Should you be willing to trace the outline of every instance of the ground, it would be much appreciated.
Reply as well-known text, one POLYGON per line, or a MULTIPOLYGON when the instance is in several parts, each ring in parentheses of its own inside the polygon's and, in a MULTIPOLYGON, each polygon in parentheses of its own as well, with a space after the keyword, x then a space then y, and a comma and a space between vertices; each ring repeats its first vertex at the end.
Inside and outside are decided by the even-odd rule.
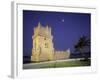
POLYGON ((25 69, 33 69, 46 68, 52 68, 65 67, 75 67, 86 66, 90 66, 91 64, 90 60, 85 61, 70 59, 72 60, 64 60, 52 61, 42 62, 36 63, 32 63, 24 64, 23 67, 25 69))

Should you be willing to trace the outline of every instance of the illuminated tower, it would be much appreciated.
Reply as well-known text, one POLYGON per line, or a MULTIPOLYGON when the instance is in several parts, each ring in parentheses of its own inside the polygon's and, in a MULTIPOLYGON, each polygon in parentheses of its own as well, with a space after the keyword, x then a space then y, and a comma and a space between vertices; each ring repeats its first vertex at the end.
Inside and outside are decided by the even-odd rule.
POLYGON ((51 34, 51 29, 52 28, 48 27, 48 25, 45 27, 44 27, 39 23, 38 22, 38 26, 34 28, 34 35, 32 37, 33 45, 32 43, 33 47, 32 50, 31 61, 40 61, 53 60, 54 50, 53 44, 52 39, 53 41, 53 36, 51 34))

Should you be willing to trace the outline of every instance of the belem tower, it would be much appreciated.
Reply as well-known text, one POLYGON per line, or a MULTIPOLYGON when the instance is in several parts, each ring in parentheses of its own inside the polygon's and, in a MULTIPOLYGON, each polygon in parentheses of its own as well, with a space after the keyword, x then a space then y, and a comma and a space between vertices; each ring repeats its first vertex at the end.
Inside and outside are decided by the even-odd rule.
POLYGON ((41 61, 46 61, 50 60, 48 61, 55 60, 61 60, 68 59, 70 56, 70 50, 69 49, 65 51, 56 51, 54 47, 53 38, 54 38, 52 34, 51 33, 51 27, 47 26, 49 25, 45 26, 45 27, 40 24, 40 21, 38 24, 34 29, 34 35, 32 35, 32 44, 33 42, 32 47, 33 45, 32 50, 31 61, 36 61, 34 62, 41 61))

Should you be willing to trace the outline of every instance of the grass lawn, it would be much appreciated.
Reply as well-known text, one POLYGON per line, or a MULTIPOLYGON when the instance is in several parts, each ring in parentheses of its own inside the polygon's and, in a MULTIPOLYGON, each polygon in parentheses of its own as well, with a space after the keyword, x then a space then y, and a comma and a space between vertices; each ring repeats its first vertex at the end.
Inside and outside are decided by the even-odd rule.
POLYGON ((90 66, 91 64, 90 60, 86 61, 74 60, 76 61, 69 61, 59 62, 51 63, 41 67, 39 68, 51 68, 64 67, 73 67, 86 66, 90 66))

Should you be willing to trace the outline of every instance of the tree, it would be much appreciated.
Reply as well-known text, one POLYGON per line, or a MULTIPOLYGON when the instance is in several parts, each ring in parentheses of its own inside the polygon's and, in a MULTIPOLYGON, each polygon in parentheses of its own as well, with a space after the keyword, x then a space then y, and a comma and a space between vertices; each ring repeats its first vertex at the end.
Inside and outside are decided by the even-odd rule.
POLYGON ((81 36, 76 44, 75 43, 74 49, 75 47, 75 52, 80 52, 82 58, 86 59, 84 60, 88 60, 88 59, 83 50, 85 47, 89 47, 90 45, 90 38, 89 40, 86 36, 82 35, 84 36, 81 36))

